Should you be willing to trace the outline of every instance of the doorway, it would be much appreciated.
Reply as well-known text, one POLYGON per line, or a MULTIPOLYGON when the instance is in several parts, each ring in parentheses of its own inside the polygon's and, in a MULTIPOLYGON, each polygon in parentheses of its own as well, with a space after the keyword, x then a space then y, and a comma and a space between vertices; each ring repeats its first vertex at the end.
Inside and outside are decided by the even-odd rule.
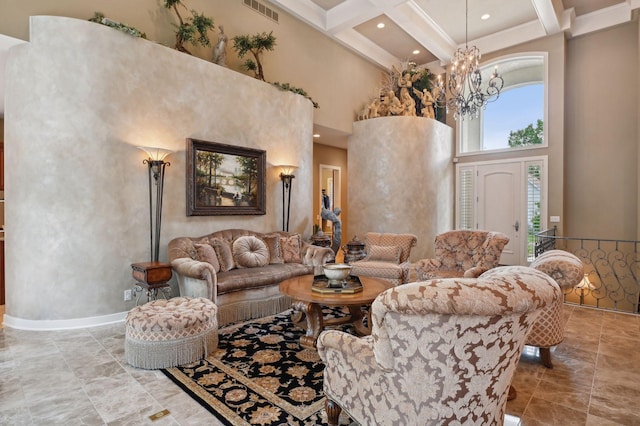
POLYGON ((458 229, 481 229, 502 232, 511 239, 503 251, 500 263, 504 265, 526 264, 532 259, 533 235, 545 226, 547 198, 546 185, 546 157, 535 157, 533 158, 517 159, 489 162, 457 164, 457 196, 456 221, 458 229))
MULTIPOLYGON (((341 168, 336 166, 321 164, 319 166, 319 186, 320 190, 319 197, 319 209, 318 216, 320 216, 322 208, 325 204, 329 206, 328 209, 332 211, 337 208, 341 208, 341 168), (328 199, 328 201, 325 201, 325 194, 328 199)), ((328 234, 332 234, 332 222, 323 219, 321 222, 321 227, 324 232, 328 234)))

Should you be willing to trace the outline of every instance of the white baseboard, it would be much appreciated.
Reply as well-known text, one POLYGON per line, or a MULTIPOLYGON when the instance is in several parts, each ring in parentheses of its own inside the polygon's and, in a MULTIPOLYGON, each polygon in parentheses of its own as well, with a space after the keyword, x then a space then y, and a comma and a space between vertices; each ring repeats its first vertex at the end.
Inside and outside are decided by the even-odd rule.
POLYGON ((2 326, 4 327, 34 331, 43 331, 66 330, 93 327, 106 325, 123 322, 128 312, 121 312, 112 314, 101 316, 61 320, 31 320, 18 318, 5 314, 3 318, 2 326))

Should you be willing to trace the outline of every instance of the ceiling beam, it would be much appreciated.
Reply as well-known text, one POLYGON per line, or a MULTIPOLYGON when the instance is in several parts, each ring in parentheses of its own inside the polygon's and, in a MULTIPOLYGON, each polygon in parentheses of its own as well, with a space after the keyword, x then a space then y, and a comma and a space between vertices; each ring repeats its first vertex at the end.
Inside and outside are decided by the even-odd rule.
POLYGON ((640 0, 627 0, 625 2, 576 17, 572 25, 567 31, 570 36, 578 36, 628 22, 633 19, 634 11, 640 7, 640 0))
POLYGON ((387 16, 397 24, 412 37, 435 56, 439 59, 442 64, 449 63, 456 48, 456 44, 413 0, 405 2, 386 12, 387 16))
POLYGON ((326 31, 333 34, 340 32, 349 28, 352 28, 381 14, 380 10, 368 0, 346 0, 326 12, 326 31))
POLYGON ((336 39, 345 45, 361 55, 366 59, 370 60, 386 69, 391 69, 391 66, 398 63, 400 60, 355 30, 351 29, 347 29, 339 33, 334 34, 335 39, 336 39))
POLYGON ((545 30, 546 34, 549 35, 555 34, 561 31, 561 22, 564 10, 562 0, 531 0, 533 6, 540 22, 545 30))

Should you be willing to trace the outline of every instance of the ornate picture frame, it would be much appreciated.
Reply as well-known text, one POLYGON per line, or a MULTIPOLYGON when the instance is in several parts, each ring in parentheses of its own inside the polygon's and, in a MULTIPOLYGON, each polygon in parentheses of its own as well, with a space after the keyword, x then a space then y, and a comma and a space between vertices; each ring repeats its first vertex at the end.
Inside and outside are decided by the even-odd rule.
POLYGON ((186 185, 186 216, 229 215, 262 215, 266 213, 266 151, 262 150, 235 146, 187 138, 186 185))

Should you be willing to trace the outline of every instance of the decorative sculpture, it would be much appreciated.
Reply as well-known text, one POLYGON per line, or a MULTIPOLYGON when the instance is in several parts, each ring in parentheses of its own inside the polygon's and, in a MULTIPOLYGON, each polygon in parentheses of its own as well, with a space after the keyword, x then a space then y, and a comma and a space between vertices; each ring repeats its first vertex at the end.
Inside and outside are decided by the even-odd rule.
POLYGON ((426 88, 421 92, 414 88, 413 91, 416 96, 420 99, 422 107, 421 111, 422 117, 435 118, 435 114, 433 105, 435 101, 433 95, 426 88))
POLYGON ((341 208, 336 208, 332 210, 322 208, 321 213, 321 218, 323 219, 332 221, 333 225, 333 232, 331 248, 336 254, 340 248, 341 238, 341 221, 338 217, 341 212, 341 208))
POLYGON ((219 27, 220 32, 218 37, 218 41, 213 51, 213 61, 214 63, 222 66, 226 66, 226 48, 228 41, 228 36, 224 33, 224 29, 221 24, 219 27))

